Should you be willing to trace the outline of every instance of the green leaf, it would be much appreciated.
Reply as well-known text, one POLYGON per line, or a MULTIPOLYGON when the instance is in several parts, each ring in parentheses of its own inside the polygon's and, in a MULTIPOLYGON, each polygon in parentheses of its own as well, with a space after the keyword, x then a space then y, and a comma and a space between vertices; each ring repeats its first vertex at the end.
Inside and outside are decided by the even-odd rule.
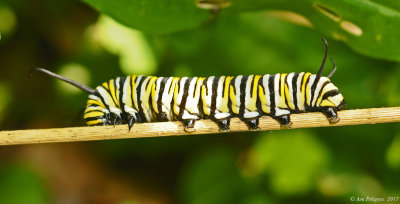
POLYGON ((113 18, 121 23, 136 29, 139 29, 145 32, 156 34, 163 34, 181 30, 195 28, 207 21, 209 18, 210 12, 196 7, 196 2, 193 0, 175 0, 171 1, 159 0, 143 0, 139 1, 123 0, 83 0, 101 12, 113 18))
POLYGON ((273 0, 260 2, 255 0, 251 2, 246 2, 246 7, 242 1, 231 8, 235 13, 243 9, 248 10, 263 9, 286 10, 294 12, 303 16, 306 20, 310 22, 313 28, 319 31, 325 36, 330 36, 338 40, 344 41, 347 44, 354 50, 360 53, 377 58, 400 61, 400 51, 398 48, 400 44, 400 4, 386 0, 378 3, 378 1, 374 2, 362 0, 326 0, 322 1, 308 0, 295 1, 285 0, 273 0))
MULTIPOLYGON (((250 1, 238 0, 232 2, 232 6, 220 12, 226 14, 235 14, 248 11, 267 10, 286 10, 297 13, 304 17, 310 23, 312 27, 319 31, 325 36, 330 36, 344 42, 357 52, 370 56, 384 59, 400 61, 400 49, 396 49, 400 46, 400 4, 388 0, 382 1, 348 0, 327 0, 323 1, 307 0, 292 1, 288 0, 267 0, 263 1, 255 0, 250 1)), ((131 27, 139 29, 149 33, 168 33, 197 27, 205 23, 210 17, 210 12, 206 10, 196 7, 194 0, 176 0, 172 2, 159 0, 147 1, 149 0, 138 1, 116 0, 112 1, 102 0, 83 0, 103 13, 108 15, 120 22, 131 27)), ((224 15, 214 17, 224 18, 224 15)))

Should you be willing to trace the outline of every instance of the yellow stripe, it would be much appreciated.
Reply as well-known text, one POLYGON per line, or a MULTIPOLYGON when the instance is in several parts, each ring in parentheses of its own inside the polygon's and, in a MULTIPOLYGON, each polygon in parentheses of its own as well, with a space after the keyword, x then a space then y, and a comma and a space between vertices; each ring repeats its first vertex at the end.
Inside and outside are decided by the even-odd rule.
POLYGON ((257 111, 256 102, 257 104, 257 96, 258 96, 257 94, 258 82, 261 76, 262 75, 257 75, 253 77, 253 84, 250 85, 254 87, 253 88, 252 97, 250 97, 250 102, 249 102, 247 107, 245 108, 248 109, 250 111, 257 111))
POLYGON ((326 107, 327 106, 331 107, 335 107, 335 106, 332 102, 328 100, 323 100, 325 101, 321 101, 323 102, 319 105, 322 107, 326 107))
POLYGON ((239 108, 237 99, 234 89, 234 85, 230 85, 230 97, 232 104, 231 103, 232 111, 233 113, 238 114, 239 114, 239 108))
POLYGON ((229 112, 229 105, 228 107, 229 101, 229 91, 231 80, 234 78, 230 76, 227 76, 224 81, 225 83, 224 90, 223 88, 224 95, 222 99, 221 105, 222 106, 218 107, 220 112, 226 113, 229 112))
POLYGON ((105 114, 101 111, 92 111, 84 114, 84 119, 91 117, 95 117, 102 116, 105 114))
POLYGON ((135 81, 137 77, 138 79, 138 76, 137 75, 133 75, 131 81, 131 96, 133 100, 134 109, 137 110, 139 110, 138 105, 137 97, 136 88, 136 83, 135 81))
MULTIPOLYGON (((269 114, 270 112, 270 107, 266 104, 268 104, 266 93, 265 95, 263 86, 259 85, 258 88, 261 104, 261 107, 263 111, 263 112, 269 114)), ((266 88, 268 88, 267 86, 266 88)))
POLYGON ((195 88, 194 98, 197 98, 201 96, 201 91, 202 87, 201 89, 204 79, 205 81, 205 77, 198 77, 197 82, 197 84, 195 88))
POLYGON ((145 88, 145 93, 142 93, 141 100, 143 104, 143 107, 144 111, 149 111, 150 107, 149 100, 148 100, 150 96, 151 92, 151 89, 154 84, 154 81, 158 78, 156 77, 151 77, 148 81, 145 88))
POLYGON ((323 96, 326 92, 325 90, 324 92, 325 87, 321 92, 321 93, 318 97, 316 103, 316 104, 320 104, 322 100, 323 96))
POLYGON ((282 108, 288 108, 285 102, 285 83, 284 79, 287 74, 281 74, 280 77, 280 98, 278 102, 277 107, 282 108))
POLYGON ((207 87, 203 84, 201 89, 201 93, 203 104, 203 112, 207 115, 209 116, 210 114, 210 110, 207 106, 207 105, 211 105, 212 104, 207 104, 206 101, 207 96, 206 93, 206 89, 207 87))
POLYGON ((311 96, 310 85, 311 85, 309 82, 304 86, 306 86, 305 91, 306 89, 306 99, 305 97, 306 103, 309 107, 310 105, 311 96))
POLYGON ((177 103, 179 95, 179 90, 180 86, 179 88, 180 84, 178 83, 177 82, 174 88, 174 97, 173 102, 174 100, 173 105, 173 110, 175 114, 175 115, 179 115, 179 105, 177 103))
MULTIPOLYGON (((125 106, 132 107, 132 103, 131 94, 132 94, 130 86, 131 86, 131 84, 129 80, 133 79, 132 78, 131 76, 128 76, 126 80, 128 80, 124 83, 128 83, 126 88, 125 86, 123 90, 120 91, 125 91, 126 89, 126 93, 123 93, 127 95, 125 96, 127 97, 123 98, 123 104, 124 102, 125 106)), ((121 107, 122 110, 125 107, 121 107)), ((122 90, 122 87, 121 88, 122 90)))
POLYGON ((109 83, 105 82, 101 84, 103 85, 102 86, 106 88, 106 89, 110 89, 108 88, 108 84, 109 83))
POLYGON ((113 79, 109 81, 109 88, 111 95, 112 98, 116 106, 116 107, 120 107, 118 98, 116 94, 117 92, 116 88, 118 88, 114 86, 114 81, 113 79))
POLYGON ((178 77, 174 77, 172 81, 171 86, 169 91, 169 95, 171 95, 175 90, 176 85, 180 78, 178 77))
POLYGON ((100 124, 104 124, 103 123, 101 119, 96 120, 86 121, 86 123, 88 126, 92 126, 100 124))
POLYGON ((295 106, 293 102, 293 98, 291 92, 290 94, 288 84, 285 83, 285 96, 287 100, 289 108, 293 110, 295 109, 295 106))
POLYGON ((299 104, 299 108, 300 106, 303 107, 304 105, 304 103, 306 99, 305 98, 305 93, 306 95, 305 89, 305 85, 307 80, 311 74, 312 73, 305 73, 303 76, 303 82, 301 86, 300 99, 298 102, 299 104))
POLYGON ((87 107, 91 105, 94 105, 99 106, 103 108, 106 108, 102 102, 96 100, 90 99, 87 101, 87 107))
MULTIPOLYGON (((156 92, 157 88, 157 83, 153 83, 155 84, 152 87, 151 93, 151 97, 153 109, 155 112, 156 113, 158 114, 159 112, 158 110, 156 96, 159 94, 156 92)), ((160 87, 159 90, 160 91, 161 91, 160 87)), ((160 84, 161 86, 161 81, 160 84)))

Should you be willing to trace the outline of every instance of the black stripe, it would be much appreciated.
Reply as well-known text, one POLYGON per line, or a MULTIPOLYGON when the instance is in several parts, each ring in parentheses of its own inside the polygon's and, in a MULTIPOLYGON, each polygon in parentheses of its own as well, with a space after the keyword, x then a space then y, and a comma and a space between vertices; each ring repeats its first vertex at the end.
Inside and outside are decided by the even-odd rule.
POLYGON ((253 98, 253 91, 254 87, 253 84, 255 76, 256 75, 253 75, 252 80, 250 84, 251 88, 250 86, 250 97, 253 98))
POLYGON ((104 114, 105 113, 100 110, 91 110, 89 111, 84 112, 85 115, 89 113, 95 112, 99 112, 104 114))
POLYGON ((284 90, 283 88, 283 96, 285 100, 284 99, 286 106, 289 108, 287 109, 291 109, 289 107, 288 101, 288 97, 287 99, 285 92, 285 87, 287 84, 287 80, 288 74, 286 75, 285 76, 283 80, 284 85, 283 83, 284 88, 283 86, 284 90))
POLYGON ((283 74, 280 74, 279 77, 279 82, 278 93, 280 97, 281 95, 281 85, 282 82, 281 77, 282 79, 281 75, 283 74))
MULTIPOLYGON (((174 78, 176 77, 172 77, 171 86, 169 88, 168 93, 170 93, 172 88, 175 88, 175 86, 173 86, 174 82, 174 78)), ((180 80, 181 79, 178 79, 178 83, 180 80)), ((173 92, 174 94, 174 90, 172 90, 173 92)), ((176 83, 175 84, 176 86, 176 83)))
POLYGON ((258 85, 262 87, 261 89, 263 93, 263 95, 266 95, 265 88, 266 88, 268 87, 264 87, 263 84, 263 79, 265 75, 261 76, 258 82, 258 85))
MULTIPOLYGON (((318 95, 316 97, 318 98, 321 94, 325 86, 331 83, 330 81, 326 81, 326 83, 325 81, 323 85, 322 85, 320 90, 319 91, 318 95)), ((317 101, 316 102, 317 104, 317 101)))
POLYGON ((217 97, 221 97, 217 95, 217 89, 219 85, 219 81, 220 77, 214 77, 211 87, 212 89, 211 102, 210 117, 213 117, 214 119, 216 109, 216 105, 217 97))
POLYGON ((271 116, 275 116, 276 112, 275 107, 275 100, 274 83, 275 85, 274 81, 275 77, 279 77, 279 75, 270 75, 269 77, 268 86, 270 97, 270 114, 271 116))
POLYGON ((99 107, 99 105, 95 104, 93 104, 89 106, 86 108, 93 107, 99 107))
MULTIPOLYGON (((181 100, 179 114, 179 118, 182 119, 182 116, 184 112, 186 105, 188 95, 188 91, 190 84, 190 83, 193 78, 187 78, 187 80, 186 80, 184 85, 182 98, 181 100)), ((178 83, 180 84, 180 80, 178 83)))
POLYGON ((293 102, 295 106, 295 110, 293 111, 298 112, 299 112, 297 97, 297 80, 299 76, 299 73, 295 73, 292 79, 292 87, 293 93, 292 91, 293 102))
MULTIPOLYGON (((310 107, 307 105, 307 98, 306 94, 307 90, 307 86, 309 82, 310 78, 310 76, 309 76, 306 81, 305 84, 305 88, 304 86, 305 90, 304 88, 304 94, 303 92, 305 100, 304 101, 304 106, 306 110, 310 107)), ((311 105, 311 102, 310 103, 311 105)))
MULTIPOLYGON (((222 84, 223 88, 222 86, 222 98, 226 97, 225 96, 225 88, 227 81, 228 76, 226 76, 225 75, 224 80, 222 84)), ((229 85, 228 87, 228 96, 229 94, 229 85)))
MULTIPOLYGON (((104 90, 106 90, 106 91, 109 95, 111 99, 115 106, 116 106, 116 102, 115 102, 111 93, 110 89, 102 85, 102 88, 103 86, 104 90)), ((110 87, 110 83, 109 82, 105 82, 109 85, 107 86, 110 87)))
POLYGON ((124 105, 125 105, 123 101, 124 85, 127 78, 128 77, 119 77, 119 100, 120 108, 122 111, 122 115, 124 116, 126 112, 125 113, 124 105))
POLYGON ((143 83, 148 77, 142 76, 137 86, 136 87, 136 91, 135 89, 136 95, 136 96, 138 104, 138 109, 139 107, 138 113, 140 122, 146 122, 147 120, 144 113, 142 105, 141 94, 141 88, 143 83))
MULTIPOLYGON (((114 97, 112 97, 117 108, 121 108, 118 106, 119 102, 118 104, 119 101, 117 93, 118 88, 117 87, 117 81, 116 83, 117 79, 114 79, 113 83, 114 85, 115 100, 114 101, 114 97)), ((111 93, 111 90, 110 91, 111 93)))
POLYGON ((103 116, 97 116, 95 117, 90 117, 83 119, 87 122, 92 121, 100 119, 103 119, 105 117, 103 116))
MULTIPOLYGON (((159 113, 159 118, 160 120, 164 120, 164 118, 161 118, 162 108, 162 99, 164 95, 163 94, 165 87, 166 84, 169 78, 167 77, 163 77, 160 83, 160 85, 159 92, 155 94, 159 95, 158 96, 157 104, 157 108, 159 113)), ((156 89, 157 91, 157 86, 156 89)))
POLYGON ((322 99, 323 100, 327 99, 329 97, 335 96, 339 94, 339 93, 338 89, 333 89, 335 90, 331 90, 325 93, 322 99))
POLYGON ((235 86, 235 82, 237 77, 235 77, 231 80, 230 85, 230 87, 233 87, 234 95, 237 95, 236 87, 235 86))
POLYGON ((247 76, 242 76, 242 78, 240 84, 240 100, 239 113, 239 117, 240 117, 244 118, 244 114, 246 98, 245 99, 246 94, 245 89, 246 91, 246 85, 249 77, 247 76))
MULTIPOLYGON (((129 78, 130 82, 129 81, 131 93, 130 95, 132 104, 132 108, 135 109, 136 109, 134 102, 133 93, 134 92, 136 92, 136 88, 134 91, 133 88, 135 88, 132 83, 132 77, 134 76, 130 76, 129 78)), ((134 81, 133 82, 136 82, 137 81, 137 77, 139 76, 136 76, 134 81)))
POLYGON ((316 87, 320 80, 320 75, 316 75, 316 77, 311 87, 311 97, 310 106, 312 106, 312 102, 314 98, 315 92, 316 87))
MULTIPOLYGON (((97 92, 96 95, 101 101, 104 105, 106 108, 106 109, 110 110, 109 107, 109 106, 105 101, 105 99, 101 96, 99 92, 97 92)), ((106 88, 104 86, 101 87, 106 88)))

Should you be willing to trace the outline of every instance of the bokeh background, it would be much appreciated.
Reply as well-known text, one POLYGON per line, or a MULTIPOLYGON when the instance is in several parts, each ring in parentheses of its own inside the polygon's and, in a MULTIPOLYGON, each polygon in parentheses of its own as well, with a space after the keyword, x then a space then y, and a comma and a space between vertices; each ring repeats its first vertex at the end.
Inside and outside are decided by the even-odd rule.
MULTIPOLYGON (((348 109, 393 106, 400 106, 400 52, 398 47, 400 32, 400 6, 394 1, 332 1, 264 1, 208 1, 215 4, 192 0, 168 1, 113 1, 91 0, 86 1, 50 0, 29 1, 3 0, 0 5, 0 130, 84 126, 82 115, 88 95, 75 88, 38 73, 28 78, 29 70, 34 67, 44 67, 92 87, 117 76, 136 74, 164 76, 194 76, 266 74, 308 71, 316 74, 322 60, 324 48, 321 38, 326 37, 329 43, 329 55, 337 62, 338 70, 331 80, 340 88, 348 104, 348 109), (227 8, 207 10, 210 4, 227 8)), ((67 143, 0 147, 0 203, 117 203, 121 204, 158 203, 231 203, 250 204, 273 203, 306 203, 315 202, 348 203, 351 197, 375 197, 400 196, 400 124, 371 125, 210 135, 67 143)), ((325 75, 331 71, 331 64, 327 64, 325 75)))

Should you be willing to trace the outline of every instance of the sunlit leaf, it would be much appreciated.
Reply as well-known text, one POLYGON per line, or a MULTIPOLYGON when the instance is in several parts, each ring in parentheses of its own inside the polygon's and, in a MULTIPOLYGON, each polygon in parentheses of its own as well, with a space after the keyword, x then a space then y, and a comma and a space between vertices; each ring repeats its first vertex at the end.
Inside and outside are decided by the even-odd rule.
MULTIPOLYGON (((400 50, 396 48, 400 47, 400 29, 395 29, 400 27, 400 17, 399 6, 392 8, 393 3, 385 0, 383 3, 360 0, 328 0, 324 1, 306 0, 293 1, 287 0, 246 1, 241 0, 232 2, 232 6, 222 11, 233 15, 244 11, 267 10, 286 10, 300 14, 307 24, 326 36, 330 36, 339 40, 343 41, 356 51, 366 55, 386 59, 400 61, 400 50)), ((180 0, 175 2, 155 1, 132 1, 120 0, 116 1, 94 0, 83 0, 102 12, 127 25, 151 33, 165 33, 197 27, 205 23, 209 16, 205 11, 195 7, 195 1, 187 0, 180 0)))
POLYGON ((98 42, 110 52, 114 54, 119 55, 121 69, 123 73, 128 75, 133 74, 146 74, 148 75, 154 73, 157 67, 157 63, 154 55, 145 37, 141 32, 124 26, 116 22, 112 19, 103 15, 99 20, 96 27, 96 32, 92 34, 97 38, 98 42))
POLYGON ((111 1, 105 0, 83 0, 94 7, 101 12, 112 17, 118 21, 133 28, 140 29, 146 32, 155 33, 168 33, 185 29, 195 28, 207 21, 209 18, 210 12, 196 7, 196 4, 194 0, 176 0, 172 1, 156 0, 133 1, 125 0, 115 0, 111 1))

